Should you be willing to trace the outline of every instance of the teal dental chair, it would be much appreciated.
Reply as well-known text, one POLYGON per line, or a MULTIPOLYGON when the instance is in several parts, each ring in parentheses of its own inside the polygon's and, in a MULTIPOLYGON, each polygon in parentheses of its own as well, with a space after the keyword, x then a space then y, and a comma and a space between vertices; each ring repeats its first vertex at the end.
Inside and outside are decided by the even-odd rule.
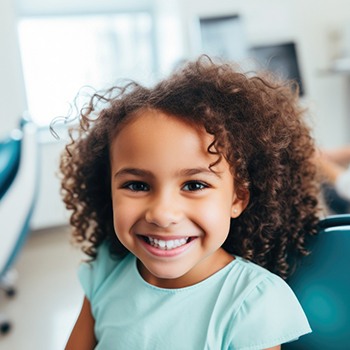
MULTIPOLYGON (((24 243, 29 231, 29 227, 37 195, 38 177, 38 147, 36 126, 29 121, 23 120, 19 128, 12 131, 8 138, 0 141, 0 289, 4 290, 8 296, 13 296, 15 293, 13 273, 13 266, 24 243)), ((4 333, 8 332, 11 326, 10 321, 2 314, 0 314, 0 333, 4 333)))
POLYGON ((300 338, 299 340, 282 346, 282 350, 343 350, 350 349, 350 214, 330 216, 322 220, 319 227, 319 235, 310 243, 311 254, 302 260, 302 264, 288 282, 298 298, 307 316, 313 332, 300 338))

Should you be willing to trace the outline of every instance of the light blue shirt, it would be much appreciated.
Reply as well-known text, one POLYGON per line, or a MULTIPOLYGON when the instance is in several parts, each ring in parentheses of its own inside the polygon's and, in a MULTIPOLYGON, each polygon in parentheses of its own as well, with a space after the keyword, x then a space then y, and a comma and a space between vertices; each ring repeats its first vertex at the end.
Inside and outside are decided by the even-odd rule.
POLYGON ((311 331, 304 313, 292 290, 282 279, 263 268, 238 257, 218 272, 201 282, 189 287, 178 289, 164 289, 153 286, 144 281, 137 269, 137 259, 131 253, 121 260, 110 258, 107 246, 102 245, 94 262, 82 264, 79 271, 79 277, 86 295, 90 301, 95 322, 95 333, 98 343, 96 349, 105 350, 188 350, 221 350, 225 349, 246 350, 260 350, 293 340, 311 331))

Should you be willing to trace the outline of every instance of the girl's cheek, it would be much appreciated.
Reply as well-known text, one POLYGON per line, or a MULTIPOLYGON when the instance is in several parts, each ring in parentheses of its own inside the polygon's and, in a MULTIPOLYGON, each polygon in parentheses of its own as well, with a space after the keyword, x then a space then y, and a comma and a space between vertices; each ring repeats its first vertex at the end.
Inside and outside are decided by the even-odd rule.
POLYGON ((139 207, 138 206, 134 204, 122 203, 114 202, 113 205, 113 210, 114 224, 123 227, 132 224, 132 221, 137 219, 141 212, 139 207))

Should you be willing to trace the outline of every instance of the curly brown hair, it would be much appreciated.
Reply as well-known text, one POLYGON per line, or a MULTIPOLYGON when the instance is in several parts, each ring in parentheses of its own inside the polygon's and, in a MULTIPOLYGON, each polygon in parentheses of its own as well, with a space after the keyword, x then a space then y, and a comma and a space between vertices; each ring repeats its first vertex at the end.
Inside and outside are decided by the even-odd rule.
POLYGON ((141 109, 148 108, 158 110, 204 127, 207 132, 215 137, 209 150, 215 149, 219 156, 225 158, 232 168, 238 194, 248 190, 250 195, 249 205, 238 218, 232 220, 230 232, 222 247, 229 253, 239 255, 256 263, 285 278, 290 274, 299 258, 307 254, 306 244, 308 239, 316 234, 319 210, 318 199, 319 190, 315 167, 313 163, 314 145, 309 128, 304 120, 305 111, 299 106, 298 90, 291 82, 281 81, 263 74, 244 74, 232 63, 215 63, 205 56, 188 63, 151 88, 144 87, 134 82, 110 89, 107 93, 93 95, 87 107, 80 111, 80 125, 71 132, 71 140, 61 158, 62 187, 63 199, 68 209, 72 211, 70 222, 72 226, 74 239, 93 260, 97 254, 97 248, 103 241, 108 240, 111 252, 118 255, 128 253, 117 238, 113 226, 110 178, 109 148, 112 140, 131 116, 141 109))

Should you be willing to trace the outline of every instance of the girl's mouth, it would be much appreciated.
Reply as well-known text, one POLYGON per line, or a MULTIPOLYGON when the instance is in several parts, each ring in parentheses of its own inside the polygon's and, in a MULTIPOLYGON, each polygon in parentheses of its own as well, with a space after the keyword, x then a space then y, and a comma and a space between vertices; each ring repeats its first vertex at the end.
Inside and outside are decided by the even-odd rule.
POLYGON ((194 236, 171 237, 171 239, 162 239, 159 237, 149 236, 143 235, 139 235, 139 237, 143 243, 143 245, 149 253, 156 256, 165 257, 172 257, 181 254, 189 248, 194 242, 198 237, 194 236))
POLYGON ((185 237, 177 239, 167 240, 158 239, 151 237, 144 236, 145 241, 152 246, 158 249, 165 250, 170 250, 175 249, 182 246, 186 244, 190 241, 191 237, 185 237))

